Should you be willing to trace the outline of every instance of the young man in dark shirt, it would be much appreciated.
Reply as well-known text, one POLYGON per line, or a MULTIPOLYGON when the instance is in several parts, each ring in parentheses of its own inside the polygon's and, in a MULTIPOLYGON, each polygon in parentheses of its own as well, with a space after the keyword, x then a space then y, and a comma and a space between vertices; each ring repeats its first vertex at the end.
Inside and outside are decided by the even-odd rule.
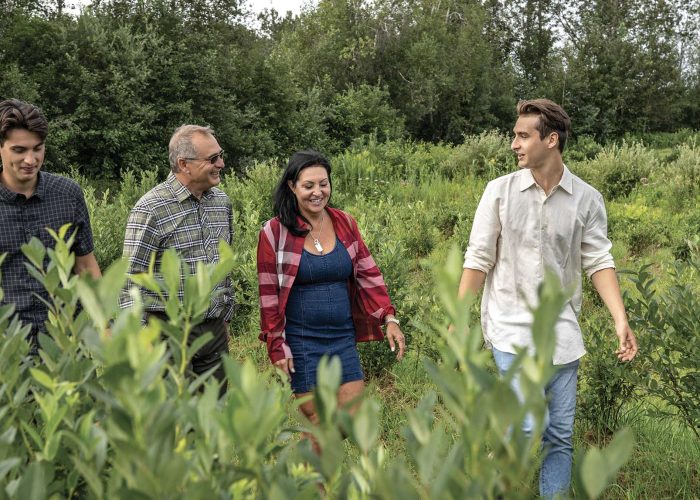
POLYGON ((53 248, 55 243, 48 229, 58 232, 61 226, 71 223, 69 235, 75 232, 76 238, 72 249, 76 256, 74 270, 76 274, 87 272, 98 278, 101 274, 93 252, 93 241, 88 212, 82 191, 77 183, 64 177, 41 171, 45 153, 45 140, 48 133, 48 124, 40 109, 28 103, 13 99, 0 101, 0 155, 3 168, 0 172, 0 254, 7 253, 1 268, 5 303, 14 303, 19 318, 26 324, 32 324, 29 340, 32 347, 31 352, 36 354, 38 347, 37 337, 39 332, 45 331, 44 324, 48 315, 48 308, 41 299, 48 299, 47 293, 39 282, 30 275, 25 266, 26 259, 21 251, 21 246, 35 236, 48 248, 53 248))

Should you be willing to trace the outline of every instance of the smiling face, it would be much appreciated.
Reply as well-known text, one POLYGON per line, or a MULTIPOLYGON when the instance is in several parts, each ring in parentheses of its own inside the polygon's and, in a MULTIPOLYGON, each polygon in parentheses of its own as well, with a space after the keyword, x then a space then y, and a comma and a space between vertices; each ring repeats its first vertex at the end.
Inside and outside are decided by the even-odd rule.
POLYGON ((212 135, 201 133, 195 133, 192 138, 192 144, 195 149, 197 159, 192 159, 186 160, 181 158, 177 161, 183 162, 180 166, 180 172, 184 173, 186 182, 183 182, 194 194, 200 194, 221 182, 221 171, 224 167, 224 161, 220 154, 222 150, 217 141, 212 135), (209 160, 215 156, 216 157, 214 164, 209 160))
POLYGON ((541 167, 550 161, 553 157, 558 155, 559 151, 557 147, 558 141, 558 136, 554 131, 542 139, 537 127, 540 119, 539 115, 531 114, 529 115, 521 115, 517 120, 513 130, 515 135, 510 148, 516 153, 518 166, 521 168, 536 169, 541 167))
POLYGON ((296 182, 288 181, 289 186, 296 198, 298 207, 301 214, 308 219, 314 219, 321 214, 327 204, 331 194, 331 186, 328 173, 324 167, 319 165, 312 165, 301 170, 297 178, 296 182))
POLYGON ((45 154, 45 144, 38 134, 25 129, 17 128, 9 131, 0 150, 0 155, 3 167, 0 177, 3 184, 13 191, 18 192, 32 191, 37 181, 37 175, 43 163, 45 154))

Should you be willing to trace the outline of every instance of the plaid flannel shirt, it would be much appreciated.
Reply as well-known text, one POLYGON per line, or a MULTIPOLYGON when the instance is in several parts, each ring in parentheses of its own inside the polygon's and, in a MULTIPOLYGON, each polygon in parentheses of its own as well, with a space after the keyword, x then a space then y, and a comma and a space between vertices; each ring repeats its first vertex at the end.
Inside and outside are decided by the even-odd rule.
MULTIPOLYGON (((226 194, 215 187, 205 191, 199 201, 171 172, 166 181, 156 186, 142 197, 131 210, 127 223, 122 256, 128 260, 128 274, 136 274, 148 271, 151 255, 156 252, 155 269, 157 278, 163 252, 169 248, 174 248, 191 274, 195 274, 197 262, 214 263, 219 261, 218 241, 223 240, 231 244, 233 233, 232 205, 226 194)), ((211 304, 205 316, 206 320, 222 316, 229 321, 233 312, 233 293, 231 277, 229 275, 225 280, 217 284, 212 293, 211 304)), ((140 288, 147 312, 161 312, 166 309, 155 293, 140 288)), ((128 280, 120 295, 120 306, 125 309, 134 303, 128 292, 134 283, 128 280)), ((183 297, 184 275, 182 275, 178 295, 181 301, 183 297)))
MULTIPOLYGON (((276 217, 266 222, 260 233, 257 254, 261 323, 259 339, 267 344, 268 354, 272 362, 293 357, 285 339, 285 311, 288 298, 299 268, 305 237, 293 235, 276 217)), ((360 234, 356 221, 348 214, 340 210, 326 207, 339 240, 349 253, 353 267, 353 276, 348 282, 357 342, 381 340, 385 337, 380 327, 386 315, 395 313, 382 276, 360 234)))

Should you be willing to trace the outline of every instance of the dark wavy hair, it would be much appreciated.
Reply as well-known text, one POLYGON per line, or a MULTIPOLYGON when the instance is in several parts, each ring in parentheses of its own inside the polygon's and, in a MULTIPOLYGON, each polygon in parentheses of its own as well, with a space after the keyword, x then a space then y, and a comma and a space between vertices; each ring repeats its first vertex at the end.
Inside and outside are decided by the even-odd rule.
POLYGON ((48 123, 40 108, 31 104, 15 99, 8 99, 0 102, 0 146, 3 145, 10 131, 14 129, 24 129, 37 134, 43 142, 48 134, 48 123))
POLYGON ((313 150, 306 150, 294 153, 290 159, 285 169, 274 193, 274 212, 279 218, 281 223, 291 232, 296 236, 307 235, 308 229, 299 228, 297 218, 299 217, 307 223, 310 223, 300 212, 297 203, 296 197, 288 185, 288 180, 295 184, 302 170, 308 167, 315 166, 325 167, 332 190, 331 175, 331 166, 329 160, 320 153, 313 150))

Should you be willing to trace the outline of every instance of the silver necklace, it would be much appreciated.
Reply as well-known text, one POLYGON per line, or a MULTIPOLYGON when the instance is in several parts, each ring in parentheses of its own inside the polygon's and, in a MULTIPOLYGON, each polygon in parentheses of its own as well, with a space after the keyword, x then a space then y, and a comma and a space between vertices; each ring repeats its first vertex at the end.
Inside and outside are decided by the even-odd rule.
POLYGON ((320 227, 319 225, 319 228, 318 237, 315 237, 311 231, 312 230, 309 231, 312 237, 314 247, 315 247, 317 251, 321 254, 323 253, 323 248, 319 239, 322 234, 323 223, 324 221, 324 216, 322 212, 320 227))

